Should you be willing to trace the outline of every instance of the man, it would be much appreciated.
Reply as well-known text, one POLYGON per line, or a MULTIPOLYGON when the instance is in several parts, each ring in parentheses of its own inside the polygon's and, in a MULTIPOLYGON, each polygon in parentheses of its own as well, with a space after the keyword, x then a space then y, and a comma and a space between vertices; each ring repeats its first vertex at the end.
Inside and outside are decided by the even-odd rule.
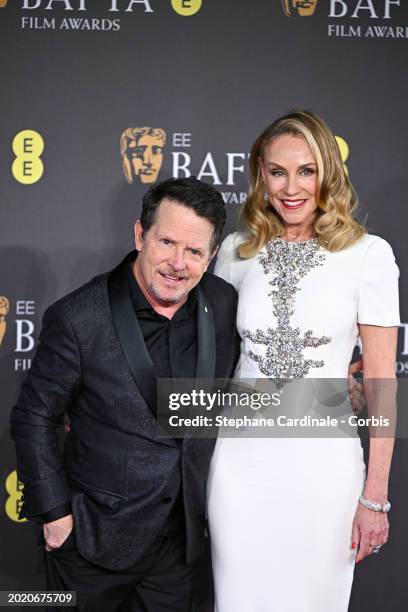
POLYGON ((156 612, 189 610, 191 596, 192 564, 204 547, 205 482, 214 440, 160 438, 156 418, 156 382, 159 377, 194 378, 231 377, 238 355, 239 340, 235 330, 237 293, 227 282, 205 272, 218 247, 225 220, 223 197, 212 187, 193 178, 168 180, 152 188, 144 197, 141 219, 135 224, 135 251, 110 273, 98 277, 51 306, 45 313, 37 353, 12 416, 12 434, 16 442, 19 478, 24 482, 24 502, 21 515, 44 523, 48 589, 77 590, 78 609, 85 612, 124 610, 156 612), (70 418, 70 429, 62 454, 58 448, 57 433, 66 412, 70 418))
POLYGON ((160 128, 140 127, 126 129, 122 134, 120 144, 123 170, 126 180, 131 184, 137 176, 143 184, 148 184, 156 182, 163 162, 163 150, 166 143, 166 134, 164 130, 160 128))

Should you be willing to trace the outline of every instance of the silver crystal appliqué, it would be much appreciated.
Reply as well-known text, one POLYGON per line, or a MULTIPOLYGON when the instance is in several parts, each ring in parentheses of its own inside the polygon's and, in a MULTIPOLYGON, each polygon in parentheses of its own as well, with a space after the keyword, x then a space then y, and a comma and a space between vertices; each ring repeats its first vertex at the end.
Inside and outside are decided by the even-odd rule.
POLYGON ((275 329, 269 327, 265 332, 257 328, 255 333, 248 330, 243 330, 243 335, 256 344, 261 344, 266 346, 265 356, 250 351, 249 356, 259 364, 259 369, 265 376, 282 382, 289 379, 300 379, 305 377, 311 368, 319 368, 324 366, 324 360, 304 359, 303 350, 307 347, 316 348, 330 342, 331 338, 326 336, 316 337, 310 329, 302 334, 299 327, 293 328, 290 324, 290 319, 294 312, 296 294, 300 289, 298 285, 301 279, 307 275, 312 269, 322 265, 326 258, 325 252, 319 252, 319 245, 317 240, 309 240, 305 242, 289 242, 279 239, 274 239, 266 244, 266 254, 259 254, 259 260, 264 269, 265 274, 274 273, 273 279, 268 283, 274 288, 268 295, 272 298, 273 307, 272 311, 278 321, 275 329))

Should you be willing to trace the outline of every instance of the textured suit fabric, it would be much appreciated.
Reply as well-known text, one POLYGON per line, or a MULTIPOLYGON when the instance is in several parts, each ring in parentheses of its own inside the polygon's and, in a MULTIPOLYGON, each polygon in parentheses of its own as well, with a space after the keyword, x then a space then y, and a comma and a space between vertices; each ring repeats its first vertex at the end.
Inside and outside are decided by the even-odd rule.
MULTIPOLYGON (((186 523, 186 562, 192 562, 203 549, 203 528, 205 508, 205 483, 214 440, 185 439, 181 445, 172 439, 160 439, 153 407, 147 403, 141 391, 143 384, 137 367, 146 357, 135 329, 138 320, 118 321, 119 312, 125 318, 132 308, 126 277, 126 267, 136 254, 130 254, 112 273, 99 276, 53 305, 46 311, 35 358, 11 417, 11 432, 16 442, 18 475, 24 484, 24 501, 20 516, 32 518, 68 502, 72 505, 78 550, 84 558, 105 568, 118 570, 135 564, 165 527, 181 487, 186 523), (65 411, 70 415, 71 427, 62 453, 59 448, 57 430, 61 426, 65 411), (121 296, 108 295, 111 278, 121 296), (132 367, 129 363, 129 351, 135 351, 132 367)), ((200 320, 198 367, 205 369, 206 354, 199 351, 213 333, 215 340, 215 364, 211 364, 216 377, 231 377, 238 353, 238 340, 235 330, 237 300, 235 290, 226 282, 210 274, 205 274, 200 282, 198 308, 213 316, 200 320)), ((140 372, 148 372, 149 364, 143 363, 140 372)))
MULTIPOLYGON (((185 565, 184 558, 185 543, 183 533, 175 533, 156 539, 147 552, 137 564, 121 571, 111 571, 88 562, 78 552, 75 542, 75 529, 60 548, 48 553, 44 553, 47 573, 47 589, 51 591, 76 591, 76 611, 84 612, 191 612, 195 609, 193 601, 193 572, 194 564, 185 565)), ((64 606, 47 607, 47 612, 64 612, 64 606)))

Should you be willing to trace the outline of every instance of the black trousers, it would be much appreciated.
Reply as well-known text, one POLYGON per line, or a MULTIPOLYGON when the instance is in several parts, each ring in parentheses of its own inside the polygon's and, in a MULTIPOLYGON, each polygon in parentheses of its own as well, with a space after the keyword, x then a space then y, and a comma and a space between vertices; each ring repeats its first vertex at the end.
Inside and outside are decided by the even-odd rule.
MULTIPOLYGON (((48 590, 62 590, 77 591, 77 610, 81 612, 194 612, 192 597, 193 565, 187 565, 184 560, 185 552, 185 530, 168 533, 163 537, 156 540, 147 553, 135 566, 119 571, 108 570, 91 563, 83 558, 78 552, 75 543, 75 534, 74 530, 59 549, 45 553, 48 590)), ((48 611, 61 612, 76 608, 56 607, 47 607, 48 611)))

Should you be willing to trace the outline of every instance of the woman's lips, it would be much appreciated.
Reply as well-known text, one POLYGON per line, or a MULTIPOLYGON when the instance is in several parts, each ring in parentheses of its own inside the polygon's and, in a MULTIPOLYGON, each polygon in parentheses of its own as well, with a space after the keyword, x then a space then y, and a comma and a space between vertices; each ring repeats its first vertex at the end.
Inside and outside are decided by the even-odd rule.
POLYGON ((306 203, 306 199, 302 199, 292 200, 284 199, 286 200, 281 200, 283 206, 288 210, 295 210, 300 208, 306 203))

